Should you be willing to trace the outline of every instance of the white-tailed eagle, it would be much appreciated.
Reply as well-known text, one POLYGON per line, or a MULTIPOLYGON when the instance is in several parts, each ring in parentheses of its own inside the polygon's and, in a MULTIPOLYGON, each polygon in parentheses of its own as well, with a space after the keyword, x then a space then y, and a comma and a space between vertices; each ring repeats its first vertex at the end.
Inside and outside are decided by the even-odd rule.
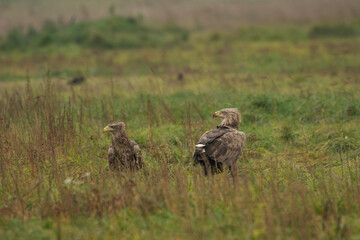
POLYGON ((132 171, 141 169, 143 164, 141 150, 138 144, 134 141, 129 139, 126 133, 125 123, 121 122, 113 122, 106 126, 103 130, 103 132, 112 132, 112 144, 108 150, 108 156, 109 168, 114 171, 121 170, 130 170, 132 171))
POLYGON ((246 138, 245 133, 238 131, 238 127, 242 117, 236 108, 226 108, 214 113, 212 117, 219 117, 223 120, 217 127, 204 133, 195 147, 195 151, 193 157, 195 164, 200 164, 203 168, 205 175, 208 175, 210 171, 212 174, 222 172, 225 168, 229 168, 229 169, 233 178, 238 175, 238 159, 242 153, 246 138))

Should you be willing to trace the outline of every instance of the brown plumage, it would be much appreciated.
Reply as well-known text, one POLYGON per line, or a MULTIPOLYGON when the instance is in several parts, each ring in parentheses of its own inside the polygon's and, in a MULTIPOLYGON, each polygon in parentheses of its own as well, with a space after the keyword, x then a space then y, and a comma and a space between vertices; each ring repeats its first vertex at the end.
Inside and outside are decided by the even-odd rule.
POLYGON ((108 157, 109 165, 110 169, 114 171, 119 170, 139 170, 143 165, 142 161, 142 157, 141 150, 138 144, 134 141, 129 139, 126 133, 126 128, 125 123, 121 122, 114 122, 106 126, 103 131, 112 133, 112 144, 108 150, 108 157))
POLYGON ((205 175, 209 175, 209 172, 213 173, 223 172, 224 167, 228 167, 233 177, 237 176, 238 170, 238 159, 242 153, 246 138, 245 133, 238 131, 238 127, 242 117, 236 108, 225 108, 213 114, 213 117, 218 117, 222 118, 222 122, 215 128, 204 133, 195 147, 195 151, 193 157, 195 164, 200 164, 203 168, 205 175))

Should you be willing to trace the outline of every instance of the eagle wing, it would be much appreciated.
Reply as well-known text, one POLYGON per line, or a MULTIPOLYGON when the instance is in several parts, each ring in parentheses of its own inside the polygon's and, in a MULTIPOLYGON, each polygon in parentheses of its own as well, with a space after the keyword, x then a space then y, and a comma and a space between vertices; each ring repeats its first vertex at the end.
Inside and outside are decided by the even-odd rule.
POLYGON ((237 161, 242 153, 243 149, 246 139, 245 133, 237 131, 228 132, 217 138, 212 141, 205 146, 205 153, 208 158, 216 162, 220 162, 229 166, 230 166, 237 161))
POLYGON ((108 159, 109 165, 111 169, 114 168, 115 162, 115 153, 114 149, 112 145, 110 145, 110 147, 108 149, 108 159))
MULTIPOLYGON (((236 162, 242 153, 243 148, 246 140, 246 136, 245 133, 237 131, 238 130, 228 127, 217 127, 207 132, 202 135, 197 146, 203 147, 205 155, 209 160, 225 164, 229 166, 236 162)), ((195 152, 194 158, 196 154, 195 152)))
POLYGON ((139 146, 135 141, 132 140, 130 141, 132 146, 134 150, 135 155, 137 163, 140 168, 142 168, 143 162, 143 158, 140 147, 139 146))
POLYGON ((236 130, 232 128, 228 127, 218 127, 206 132, 201 136, 199 141, 198 144, 208 145, 209 144, 215 140, 219 138, 225 134, 231 132, 235 132, 236 130))

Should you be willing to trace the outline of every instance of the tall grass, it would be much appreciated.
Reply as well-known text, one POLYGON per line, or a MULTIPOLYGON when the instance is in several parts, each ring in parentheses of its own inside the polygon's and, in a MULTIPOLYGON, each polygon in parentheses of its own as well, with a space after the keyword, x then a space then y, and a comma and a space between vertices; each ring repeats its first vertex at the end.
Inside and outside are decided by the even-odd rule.
MULTIPOLYGON (((1 223, 3 227, 0 234, 4 238, 15 238, 28 235, 70 238, 79 237, 100 238, 105 234, 113 234, 126 238, 203 238, 254 239, 298 238, 315 239, 346 238, 358 234, 356 229, 360 200, 359 196, 358 137, 358 118, 347 114, 347 96, 339 94, 334 96, 319 95, 300 99, 290 96, 276 97, 270 94, 254 96, 219 89, 216 94, 232 98, 234 102, 242 102, 239 106, 245 116, 242 130, 248 134, 248 140, 244 154, 240 161, 239 178, 233 183, 228 173, 206 178, 201 173, 200 169, 193 167, 191 157, 193 145, 202 133, 216 123, 210 120, 211 109, 206 108, 206 99, 211 99, 212 95, 189 96, 186 104, 179 105, 177 93, 158 97, 140 94, 125 101, 115 94, 102 98, 101 105, 98 100, 86 94, 73 93, 73 97, 66 98, 48 78, 35 90, 28 79, 24 92, 4 93, 1 98, 1 156, 0 166, 1 176, 1 223), (145 157, 145 168, 138 173, 123 173, 115 174, 109 171, 106 161, 106 150, 110 140, 101 133, 101 128, 114 119, 126 119, 131 137, 140 143, 145 157), (34 233, 31 229, 36 222, 40 224, 34 233), (301 121, 289 128, 289 121, 294 123, 295 119, 301 121), (199 98, 205 101, 191 101, 199 98)), ((220 109, 220 104, 214 104, 214 110, 220 109)), ((356 97, 355 106, 360 103, 356 97)))
MULTIPOLYGON (((110 50, 70 45, 55 47, 50 45, 31 51, 2 51, 0 57, 0 108, 0 239, 163 239, 357 239, 359 235, 359 124, 360 109, 359 86, 359 39, 355 36, 344 38, 335 30, 334 35, 308 37, 310 26, 303 29, 278 27, 261 33, 265 27, 245 28, 233 33, 220 32, 208 33, 193 32, 185 44, 110 50), (217 125, 218 121, 211 118, 212 113, 224 107, 239 107, 243 120, 239 129, 247 134, 247 141, 235 182, 227 172, 214 176, 204 177, 200 169, 192 165, 193 146, 203 133, 217 125), (140 144, 145 160, 145 168, 136 173, 113 173, 109 170, 106 158, 111 139, 102 133, 103 127, 113 120, 126 122, 129 136, 140 144), (87 80, 78 86, 67 85, 68 78, 81 73, 87 80)), ((72 28, 56 29, 60 35, 72 28)), ((167 29, 165 35, 174 30, 167 29)))

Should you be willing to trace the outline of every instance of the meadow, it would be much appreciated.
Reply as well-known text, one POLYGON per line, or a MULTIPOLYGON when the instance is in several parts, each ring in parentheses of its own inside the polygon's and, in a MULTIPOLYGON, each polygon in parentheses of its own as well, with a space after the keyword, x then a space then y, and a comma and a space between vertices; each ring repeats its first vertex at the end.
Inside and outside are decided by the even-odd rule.
POLYGON ((156 26, 146 25, 142 17, 127 18, 113 16, 105 19, 71 25, 46 22, 43 30, 14 28, 0 43, 0 239, 356 239, 360 238, 360 168, 359 164, 360 128, 360 26, 358 21, 338 23, 246 25, 230 31, 210 30, 180 27, 176 25, 156 26), (216 126, 220 120, 211 118, 212 113, 226 107, 238 107, 243 119, 239 129, 247 134, 247 140, 243 155, 239 160, 239 177, 233 181, 228 172, 214 176, 204 177, 201 170, 191 164, 194 146, 202 133, 216 126), (110 121, 126 121, 129 136, 139 144, 143 151, 145 166, 139 173, 112 174, 108 169, 107 149, 112 139, 101 131, 110 121), (69 79, 83 75, 86 79, 82 85, 68 85, 69 79))

